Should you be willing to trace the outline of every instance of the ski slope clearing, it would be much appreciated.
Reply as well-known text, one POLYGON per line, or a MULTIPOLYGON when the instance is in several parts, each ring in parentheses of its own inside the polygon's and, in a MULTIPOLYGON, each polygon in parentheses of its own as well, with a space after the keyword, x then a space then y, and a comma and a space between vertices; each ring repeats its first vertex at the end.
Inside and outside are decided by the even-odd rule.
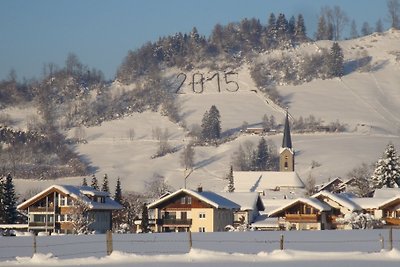
MULTIPOLYGON (((375 34, 357 39, 339 42, 345 54, 346 66, 346 74, 341 79, 317 80, 299 85, 280 85, 277 89, 293 118, 306 117, 312 115, 328 124, 337 120, 347 125, 347 131, 343 133, 335 133, 293 134, 292 139, 296 155, 296 170, 304 181, 310 174, 314 176, 318 183, 326 181, 331 177, 342 176, 363 162, 368 164, 377 161, 383 152, 386 145, 391 141, 400 152, 400 64, 399 55, 400 31, 391 30, 380 35, 375 34), (369 72, 350 71, 364 50, 371 58, 371 67, 369 72), (312 160, 321 163, 319 167, 311 168, 312 160)), ((167 182, 176 189, 183 187, 185 172, 180 165, 180 154, 183 148, 190 140, 185 129, 173 123, 159 113, 145 112, 109 122, 105 122, 100 126, 85 128, 88 144, 78 144, 77 151, 93 166, 98 180, 107 172, 110 182, 110 187, 114 188, 117 177, 121 178, 123 190, 136 191, 145 191, 145 182, 156 176, 163 176, 167 182), (152 131, 157 127, 169 130, 169 144, 178 151, 159 158, 151 159, 157 150, 158 141, 153 138, 152 131), (133 128, 134 132, 133 138, 129 133, 133 128)), ((214 104, 220 112, 223 135, 238 133, 244 121, 250 126, 260 126, 264 114, 275 116, 277 123, 283 123, 285 109, 269 101, 255 86, 250 74, 250 62, 237 69, 222 67, 218 71, 201 68, 186 72, 176 69, 166 70, 165 75, 171 79, 172 91, 176 91, 184 124, 190 129, 195 125, 200 125, 204 113, 214 104), (206 80, 201 88, 201 77, 206 80)), ((222 191, 228 183, 224 178, 229 169, 233 154, 240 145, 250 141, 257 145, 260 137, 253 135, 241 135, 236 139, 219 146, 195 147, 195 170, 187 180, 188 188, 194 188, 201 184, 207 190, 222 191)), ((297 54, 318 52, 322 46, 328 48, 333 44, 327 40, 311 44, 305 44, 293 50, 275 52, 274 56, 290 53, 297 54)), ((31 188, 43 189, 56 181, 28 181, 15 179, 17 190, 22 193, 31 188)), ((58 179, 57 183, 80 184, 82 177, 58 179)), ((265 137, 280 148, 282 135, 279 134, 265 137)), ((126 90, 134 90, 135 86, 131 85, 126 90)), ((271 56, 263 53, 259 58, 271 56)), ((68 134, 73 137, 74 128, 68 134)))

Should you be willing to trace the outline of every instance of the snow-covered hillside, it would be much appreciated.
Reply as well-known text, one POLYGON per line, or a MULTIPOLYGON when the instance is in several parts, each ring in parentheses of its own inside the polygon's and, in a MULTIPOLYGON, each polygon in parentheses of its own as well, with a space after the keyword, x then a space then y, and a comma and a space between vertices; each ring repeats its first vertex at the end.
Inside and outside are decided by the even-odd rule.
MULTIPOLYGON (((326 80, 316 80, 296 86, 278 86, 278 92, 282 95, 284 103, 294 118, 307 117, 311 114, 327 123, 337 121, 347 124, 347 133, 324 134, 293 134, 292 138, 296 156, 296 169, 304 180, 311 173, 320 182, 327 181, 330 177, 344 175, 350 170, 363 162, 369 163, 375 162, 382 153, 388 142, 393 142, 396 148, 400 151, 400 63, 399 56, 400 32, 391 30, 381 35, 372 35, 358 39, 339 42, 349 66, 356 60, 361 51, 367 51, 372 58, 372 71, 360 73, 355 70, 341 78, 326 80), (317 161, 322 165, 311 170, 311 161, 317 161)), ((79 145, 77 149, 93 166, 99 179, 107 172, 112 189, 119 176, 124 190, 144 191, 144 181, 149 181, 156 174, 165 177, 167 182, 176 188, 183 187, 184 170, 179 165, 181 148, 190 140, 183 129, 158 113, 147 112, 104 123, 100 126, 85 129, 88 143, 79 145), (157 141, 152 138, 152 130, 158 127, 169 130, 170 136, 170 144, 179 149, 178 152, 151 160, 157 149, 157 141), (135 130, 133 140, 128 137, 131 129, 135 130)), ((238 131, 244 121, 253 126, 259 125, 264 114, 273 115, 280 124, 284 118, 284 110, 264 97, 251 78, 248 64, 238 69, 222 69, 214 72, 204 68, 182 73, 176 69, 167 71, 175 90, 181 107, 181 114, 188 129, 196 124, 200 125, 204 112, 215 104, 220 112, 223 132, 238 131), (203 88, 199 82, 201 78, 205 79, 203 88)), ((195 147, 195 170, 187 180, 188 187, 195 187, 200 184, 207 189, 219 191, 225 187, 227 182, 224 177, 229 168, 232 155, 239 145, 249 140, 257 144, 259 136, 243 135, 235 140, 216 147, 195 147)), ((30 188, 43 188, 55 181, 28 181, 16 180, 17 189, 21 194, 30 188)), ((315 44, 306 44, 295 50, 286 53, 309 53, 317 51, 321 47, 330 47, 332 42, 322 41, 315 44)), ((57 182, 77 184, 81 182, 81 177, 56 180, 57 182)), ((281 142, 281 134, 267 137, 279 147, 281 142)))

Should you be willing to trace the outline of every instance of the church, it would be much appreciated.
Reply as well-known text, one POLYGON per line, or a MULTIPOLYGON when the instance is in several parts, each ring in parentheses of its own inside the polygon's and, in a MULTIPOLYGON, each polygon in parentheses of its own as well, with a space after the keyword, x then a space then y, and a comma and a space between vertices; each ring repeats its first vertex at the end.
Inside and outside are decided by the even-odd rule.
POLYGON ((297 189, 302 189, 305 187, 303 182, 295 171, 295 152, 292 144, 288 112, 286 112, 286 116, 284 126, 282 144, 280 148, 279 167, 279 171, 235 171, 233 172, 235 187, 235 192, 257 192, 263 195, 271 195, 271 192, 280 192, 281 190, 292 192, 297 189))

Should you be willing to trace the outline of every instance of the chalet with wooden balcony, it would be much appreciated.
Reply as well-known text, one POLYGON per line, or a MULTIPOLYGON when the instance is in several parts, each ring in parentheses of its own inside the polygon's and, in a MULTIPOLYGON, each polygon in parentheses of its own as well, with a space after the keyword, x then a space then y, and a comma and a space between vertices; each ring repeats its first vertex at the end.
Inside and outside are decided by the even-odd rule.
POLYGON ((236 203, 216 193, 208 191, 204 191, 200 188, 196 191, 185 189, 181 189, 162 198, 148 205, 149 210, 153 209, 156 222, 155 231, 158 232, 211 232, 224 231, 225 226, 229 225, 233 225, 234 217, 234 212, 240 210, 240 206, 236 203))
POLYGON ((388 226, 400 227, 400 195, 393 197, 385 201, 380 204, 379 208, 382 212, 382 219, 385 221, 388 226))
POLYGON ((123 209, 121 205, 109 197, 108 192, 101 192, 87 186, 59 185, 53 185, 20 204, 17 209, 27 214, 28 218, 28 231, 39 232, 73 233, 71 214, 78 202, 85 203, 88 207, 88 215, 92 220, 89 228, 91 231, 104 232, 111 229, 112 223, 112 218, 111 214, 113 210, 123 209))
POLYGON ((331 211, 327 216, 328 222, 331 226, 332 229, 351 229, 351 225, 347 224, 344 224, 342 219, 348 214, 351 214, 355 212, 358 213, 363 211, 362 207, 357 204, 350 199, 344 196, 332 193, 328 191, 321 191, 311 196, 317 199, 322 202, 325 203, 331 207, 331 211))
POLYGON ((269 212, 268 217, 279 217, 279 223, 283 229, 300 230, 317 230, 330 229, 331 226, 328 220, 328 214, 331 210, 331 207, 315 198, 299 198, 287 203, 287 204, 269 212))

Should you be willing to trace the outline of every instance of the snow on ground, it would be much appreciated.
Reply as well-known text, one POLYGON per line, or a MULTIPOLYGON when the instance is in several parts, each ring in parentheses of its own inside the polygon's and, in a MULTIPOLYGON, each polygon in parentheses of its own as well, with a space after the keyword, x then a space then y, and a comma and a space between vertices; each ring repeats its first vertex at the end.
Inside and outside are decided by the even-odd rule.
MULTIPOLYGON (((362 162, 369 163, 375 162, 382 154, 388 142, 393 142, 397 150, 400 151, 400 105, 399 74, 400 64, 393 52, 399 51, 400 31, 390 31, 380 35, 375 34, 354 40, 340 42, 348 61, 356 59, 363 50, 367 51, 372 58, 373 71, 369 73, 352 72, 341 79, 317 80, 297 86, 281 86, 277 88, 293 117, 307 117, 311 114, 328 124, 337 120, 348 125, 348 132, 331 134, 318 133, 314 134, 294 134, 292 138, 296 156, 296 170, 304 181, 311 174, 316 178, 318 183, 326 181, 331 177, 342 176, 362 162), (321 163, 320 167, 311 169, 312 160, 321 163)), ((144 181, 148 181, 156 174, 164 176, 169 184, 177 189, 183 187, 184 170, 180 167, 180 153, 183 145, 190 142, 184 130, 157 113, 145 112, 110 122, 105 122, 100 126, 85 129, 88 143, 79 145, 76 150, 94 167, 98 180, 107 172, 112 189, 118 176, 121 180, 124 190, 144 191, 144 181), (152 128, 169 129, 171 145, 177 148, 178 152, 154 159, 150 159, 157 149, 157 141, 152 138, 152 128), (129 132, 132 128, 135 133, 133 140, 129 140, 129 132)), ((189 128, 195 124, 200 125, 204 112, 215 104, 221 113, 222 132, 229 133, 238 130, 245 120, 252 126, 260 125, 263 114, 274 115, 278 123, 283 123, 284 111, 262 96, 261 92, 254 92, 255 86, 250 76, 249 65, 245 65, 236 70, 226 68, 216 71, 205 69, 197 69, 187 73, 182 87, 179 91, 178 100, 181 106, 183 119, 189 128), (194 74, 196 92, 200 92, 200 73, 206 79, 202 93, 194 93, 192 88, 194 74), (219 73, 221 93, 218 91, 215 73, 219 73), (236 81, 239 88, 237 92, 231 92, 235 87, 236 81), (232 71, 236 73, 228 74, 226 81, 224 75, 232 71)), ((237 139, 217 147, 195 147, 195 170, 187 180, 188 188, 194 188, 201 184, 205 189, 219 191, 225 187, 227 182, 224 178, 229 169, 233 153, 249 139, 257 146, 260 136, 244 135, 237 139)), ((22 193, 31 188, 43 189, 55 181, 23 181, 16 179, 17 191, 22 193)), ((331 47, 331 41, 321 41, 315 44, 303 44, 295 53, 314 52, 321 47, 331 47)), ((167 74, 176 88, 183 79, 183 75, 178 79, 179 70, 171 69, 167 74)), ((80 184, 82 177, 58 179, 57 183, 80 184)), ((282 135, 275 135, 266 137, 280 147, 282 135)), ((21 118, 21 111, 8 112, 21 118)), ((74 129, 68 134, 73 135, 74 129)))
POLYGON ((72 235, 62 236, 41 236, 36 238, 37 244, 37 253, 32 258, 32 249, 33 237, 0 237, 0 266, 139 266, 183 266, 188 264, 198 266, 322 266, 375 266, 383 264, 387 266, 397 266, 400 260, 399 243, 399 230, 393 230, 394 249, 392 251, 382 250, 381 235, 386 241, 384 245, 388 250, 388 230, 359 230, 355 231, 302 231, 282 232, 278 231, 266 232, 235 232, 213 233, 192 233, 192 250, 189 249, 189 233, 135 234, 113 235, 113 245, 114 251, 110 256, 106 256, 105 235, 77 236, 72 235), (284 251, 279 250, 281 235, 284 235, 284 251))

